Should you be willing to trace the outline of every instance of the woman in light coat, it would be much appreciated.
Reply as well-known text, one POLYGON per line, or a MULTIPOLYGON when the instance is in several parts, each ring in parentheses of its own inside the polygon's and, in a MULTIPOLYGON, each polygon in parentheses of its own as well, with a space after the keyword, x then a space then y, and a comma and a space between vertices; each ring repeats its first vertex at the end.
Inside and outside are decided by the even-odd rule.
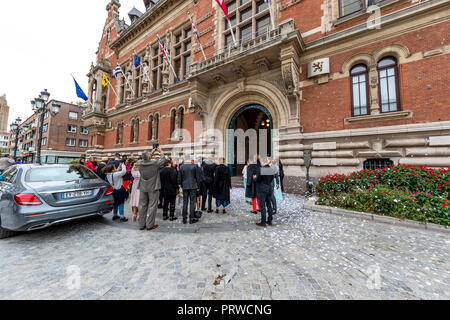
POLYGON ((133 214, 132 222, 136 222, 138 220, 139 206, 140 192, 139 188, 140 174, 139 168, 137 164, 137 162, 135 162, 131 171, 131 174, 134 179, 132 183, 131 193, 130 198, 130 204, 132 208, 133 214))

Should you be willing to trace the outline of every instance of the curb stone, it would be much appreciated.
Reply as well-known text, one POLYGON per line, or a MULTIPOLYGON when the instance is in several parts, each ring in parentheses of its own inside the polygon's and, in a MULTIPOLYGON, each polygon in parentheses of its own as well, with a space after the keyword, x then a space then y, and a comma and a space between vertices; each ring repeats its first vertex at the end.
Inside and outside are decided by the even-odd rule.
POLYGON ((304 209, 309 210, 326 213, 332 214, 340 216, 346 216, 351 217, 388 224, 431 231, 438 232, 450 233, 450 228, 447 228, 441 225, 430 223, 426 223, 409 220, 402 220, 394 217, 384 216, 362 212, 353 211, 336 207, 332 207, 317 205, 315 200, 308 200, 304 205, 304 209))

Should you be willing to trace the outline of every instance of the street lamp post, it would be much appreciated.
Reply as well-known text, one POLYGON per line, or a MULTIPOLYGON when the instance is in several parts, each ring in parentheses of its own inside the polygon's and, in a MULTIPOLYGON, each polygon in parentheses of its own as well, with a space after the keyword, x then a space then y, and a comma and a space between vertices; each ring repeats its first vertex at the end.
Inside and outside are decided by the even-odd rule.
POLYGON ((22 121, 21 118, 17 118, 15 122, 13 122, 10 126, 15 135, 15 139, 14 156, 14 160, 15 160, 17 156, 18 144, 19 136, 20 132, 20 128, 19 127, 22 121))
POLYGON ((47 112, 51 112, 52 114, 56 115, 60 112, 61 105, 54 101, 50 110, 49 103, 50 93, 45 89, 41 93, 39 97, 31 101, 32 110, 36 113, 40 114, 39 136, 38 143, 37 156, 34 163, 42 164, 41 159, 41 150, 43 130, 45 115, 47 112))

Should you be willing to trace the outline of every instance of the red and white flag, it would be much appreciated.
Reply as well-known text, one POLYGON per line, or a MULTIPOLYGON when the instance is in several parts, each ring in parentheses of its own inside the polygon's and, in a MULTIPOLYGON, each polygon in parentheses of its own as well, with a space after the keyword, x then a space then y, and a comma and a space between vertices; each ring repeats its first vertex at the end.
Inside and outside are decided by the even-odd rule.
POLYGON ((226 0, 216 0, 216 1, 222 9, 226 16, 228 20, 230 20, 227 8, 225 1, 226 0))

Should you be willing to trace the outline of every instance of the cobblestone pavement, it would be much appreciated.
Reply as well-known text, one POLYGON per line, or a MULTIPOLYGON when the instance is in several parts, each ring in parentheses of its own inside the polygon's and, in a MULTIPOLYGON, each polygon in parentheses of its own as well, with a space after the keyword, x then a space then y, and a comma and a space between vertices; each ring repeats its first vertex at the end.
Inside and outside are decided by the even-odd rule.
POLYGON ((251 207, 243 201, 243 190, 235 189, 232 193, 232 202, 227 214, 206 214, 200 224, 183 226, 180 222, 163 222, 159 213, 158 220, 160 228, 151 232, 137 230, 137 225, 131 222, 122 224, 111 221, 111 214, 104 218, 81 221, 26 234, 0 241, 0 299, 227 299, 450 299, 450 238, 447 234, 408 228, 302 210, 304 199, 290 194, 279 205, 279 212, 275 220, 277 227, 260 230, 256 225, 257 217, 249 213, 251 207), (78 267, 82 278, 78 289, 69 286, 78 267), (380 272, 380 281, 377 286, 377 267, 380 272))

